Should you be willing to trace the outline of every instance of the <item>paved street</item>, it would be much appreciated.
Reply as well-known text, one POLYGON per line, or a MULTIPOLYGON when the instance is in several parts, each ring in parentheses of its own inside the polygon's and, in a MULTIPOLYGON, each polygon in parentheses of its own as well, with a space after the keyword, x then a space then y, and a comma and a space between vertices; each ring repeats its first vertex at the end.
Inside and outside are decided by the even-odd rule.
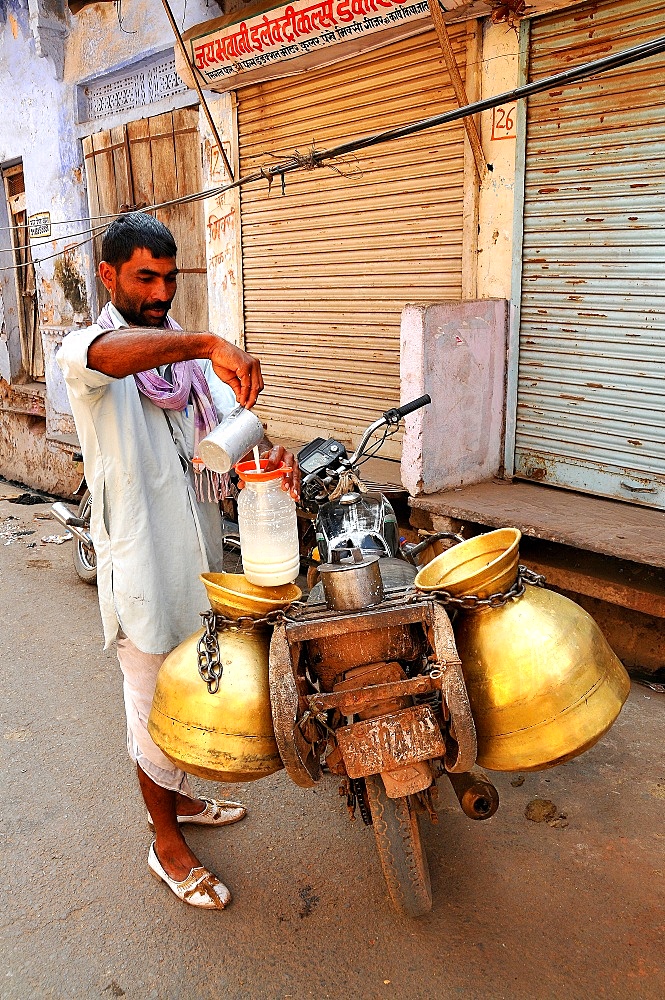
MULTIPOLYGON (((661 999, 665 994, 665 866, 663 728, 665 696, 636 684, 621 718, 606 739, 584 757, 554 771, 529 776, 516 788, 515 775, 495 776, 503 800, 498 815, 485 824, 466 820, 445 783, 440 790, 440 824, 424 826, 435 900, 432 915, 412 923, 394 917, 383 886, 370 829, 349 821, 334 778, 309 791, 297 789, 283 773, 229 791, 248 803, 249 817, 238 827, 217 831, 194 830, 189 837, 202 859, 223 877, 236 897, 229 911, 206 913, 187 908, 147 874, 146 858, 150 837, 132 768, 125 754, 120 675, 113 651, 102 651, 95 590, 77 581, 71 559, 71 544, 41 544, 41 537, 62 531, 54 521, 33 520, 49 506, 21 506, 0 499, 1 672, 3 692, 0 714, 2 781, 0 993, 2 1000, 126 998, 137 1000, 297 1000, 316 998, 515 1000, 661 999), (551 824, 527 821, 524 808, 534 797, 550 798, 565 817, 551 824), (11 539, 9 531, 35 531, 11 539)), ((0 498, 21 492, 0 483, 0 498)))

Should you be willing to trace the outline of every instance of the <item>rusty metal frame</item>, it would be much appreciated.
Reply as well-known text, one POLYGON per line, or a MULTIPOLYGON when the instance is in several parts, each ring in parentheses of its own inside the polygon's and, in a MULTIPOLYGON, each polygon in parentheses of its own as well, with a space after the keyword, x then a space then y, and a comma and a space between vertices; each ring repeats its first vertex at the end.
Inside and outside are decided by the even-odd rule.
POLYGON ((307 698, 310 712, 319 713, 331 709, 338 709, 346 716, 358 713, 368 706, 377 702, 407 696, 427 694, 442 689, 443 672, 437 669, 433 674, 419 675, 409 679, 389 682, 312 695, 307 698))
POLYGON ((405 603, 403 595, 391 599, 390 595, 382 604, 373 608, 357 612, 344 612, 328 610, 324 605, 310 605, 298 618, 290 619, 286 625, 289 642, 302 641, 328 636, 341 635, 394 625, 418 623, 423 621, 423 612, 432 602, 419 600, 405 603))
POLYGON ((311 757, 312 747, 305 740, 297 724, 299 716, 308 711, 312 715, 320 714, 330 708, 350 708, 353 715, 361 705, 409 693, 428 693, 440 687, 450 719, 452 737, 449 741, 444 760, 446 771, 468 772, 476 762, 477 746, 475 726, 450 620, 444 608, 433 600, 413 599, 402 593, 389 596, 380 606, 358 612, 341 612, 327 609, 324 605, 307 606, 290 619, 275 628, 270 652, 270 682, 276 737, 287 772, 298 785, 310 787, 315 783, 318 764, 311 757), (424 674, 410 679, 328 693, 307 694, 297 688, 297 670, 303 642, 312 639, 353 634, 377 628, 420 623, 429 630, 430 644, 437 659, 434 676, 424 674))

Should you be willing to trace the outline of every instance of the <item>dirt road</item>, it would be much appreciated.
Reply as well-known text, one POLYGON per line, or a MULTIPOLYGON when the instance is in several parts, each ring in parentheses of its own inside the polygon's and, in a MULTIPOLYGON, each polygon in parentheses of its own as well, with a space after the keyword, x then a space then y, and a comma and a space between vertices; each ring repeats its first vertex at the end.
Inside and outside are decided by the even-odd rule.
MULTIPOLYGON (((485 824, 466 820, 445 783, 440 790, 439 826, 424 825, 435 900, 432 914, 411 923, 394 916, 384 889, 370 829, 349 820, 333 778, 311 791, 298 790, 282 773, 228 791, 248 803, 249 817, 237 827, 215 831, 194 830, 189 837, 197 852, 233 888, 234 903, 226 912, 198 912, 180 903, 148 875, 146 861, 150 837, 132 768, 125 754, 121 683, 113 651, 102 651, 95 590, 77 581, 69 547, 39 541, 62 530, 53 521, 34 520, 47 506, 20 506, 0 499, 1 678, 0 751, 2 759, 0 994, 1 1000, 83 1000, 126 996, 132 1000, 300 1000, 311 997, 419 1000, 589 1000, 630 997, 658 1000, 665 995, 665 831, 664 696, 637 685, 619 721, 602 743, 580 759, 554 771, 525 776, 495 775, 503 802, 497 815, 485 824), (525 808, 536 796, 552 800, 566 819, 537 823, 525 819, 525 808)), ((0 497, 18 493, 0 483, 0 497)))

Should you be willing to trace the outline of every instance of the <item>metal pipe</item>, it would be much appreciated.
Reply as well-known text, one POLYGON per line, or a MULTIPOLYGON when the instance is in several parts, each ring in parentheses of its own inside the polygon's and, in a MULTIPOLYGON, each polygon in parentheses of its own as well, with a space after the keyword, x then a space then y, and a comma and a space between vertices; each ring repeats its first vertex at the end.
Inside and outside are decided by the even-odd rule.
POLYGON ((482 771, 471 771, 462 773, 454 773, 446 772, 458 800, 466 816, 474 820, 486 820, 495 814, 499 806, 499 794, 495 787, 482 771))
MULTIPOLYGON (((166 204, 182 204, 204 197, 209 198, 218 196, 236 187, 262 180, 266 180, 303 169, 311 169, 337 157, 418 133, 427 129, 451 123, 472 115, 546 91, 553 87, 563 86, 664 53, 665 49, 665 35, 653 40, 530 83, 506 92, 474 102, 462 108, 458 108, 399 127, 351 140, 331 148, 319 151, 315 150, 306 158, 300 156, 292 157, 239 178, 229 184, 172 200, 166 204)), ((161 206, 153 206, 142 211, 149 211, 161 206)))
MULTIPOLYGON (((665 52, 665 35, 651 41, 561 72, 516 88, 502 94, 476 101, 464 107, 426 118, 416 122, 370 135, 363 138, 350 141, 320 152, 314 151, 310 156, 313 165, 329 159, 400 138, 407 137, 428 129, 459 120, 467 116, 472 115, 546 91, 553 87, 564 86, 592 76, 629 65, 633 63, 665 52)), ((288 162, 263 171, 275 175, 298 168, 302 165, 297 162, 288 162)))
POLYGON ((57 502, 51 506, 51 512, 54 518, 65 527, 80 541, 88 548, 94 548, 94 544, 91 536, 86 528, 86 522, 78 517, 62 502, 57 502))

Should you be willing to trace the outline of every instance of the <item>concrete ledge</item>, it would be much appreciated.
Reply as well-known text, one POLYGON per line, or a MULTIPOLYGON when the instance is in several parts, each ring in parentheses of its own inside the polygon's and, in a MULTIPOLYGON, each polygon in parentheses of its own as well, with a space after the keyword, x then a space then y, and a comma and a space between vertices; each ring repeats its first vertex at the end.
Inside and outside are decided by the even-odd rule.
POLYGON ((580 494, 542 485, 506 480, 494 480, 464 488, 411 498, 412 522, 416 527, 433 526, 434 530, 442 530, 436 521, 440 518, 471 522, 492 528, 510 526, 518 527, 524 535, 652 567, 665 568, 665 512, 642 506, 580 494))

